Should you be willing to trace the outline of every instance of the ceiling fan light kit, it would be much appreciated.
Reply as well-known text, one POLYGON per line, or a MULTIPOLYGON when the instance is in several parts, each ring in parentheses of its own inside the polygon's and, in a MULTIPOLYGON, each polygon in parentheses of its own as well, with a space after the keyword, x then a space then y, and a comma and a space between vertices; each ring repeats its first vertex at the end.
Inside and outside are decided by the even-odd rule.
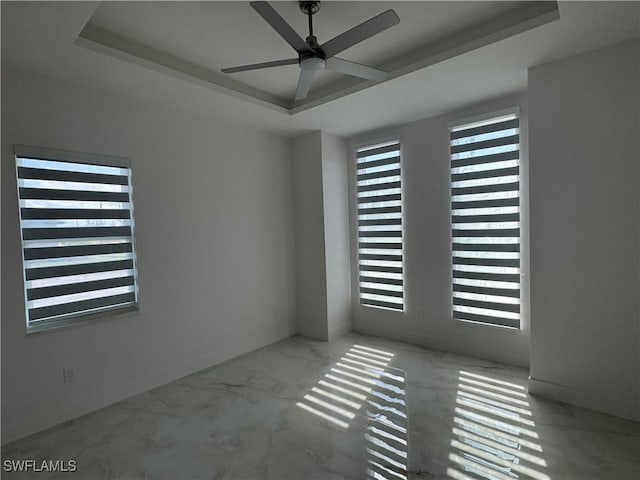
POLYGON ((318 57, 307 57, 300 60, 299 65, 301 70, 307 71, 311 71, 315 72, 326 68, 327 63, 325 59, 318 57))
POLYGON ((320 1, 298 1, 301 12, 308 16, 309 34, 305 40, 265 1, 255 1, 250 3, 251 7, 298 53, 298 58, 294 58, 222 69, 222 73, 233 73, 293 64, 298 63, 300 71, 295 97, 296 102, 307 97, 315 73, 324 69, 373 81, 380 81, 386 78, 387 72, 372 67, 341 59, 334 56, 345 50, 399 23, 400 19, 394 10, 390 9, 352 28, 328 41, 320 45, 313 33, 313 15, 320 10, 320 1))

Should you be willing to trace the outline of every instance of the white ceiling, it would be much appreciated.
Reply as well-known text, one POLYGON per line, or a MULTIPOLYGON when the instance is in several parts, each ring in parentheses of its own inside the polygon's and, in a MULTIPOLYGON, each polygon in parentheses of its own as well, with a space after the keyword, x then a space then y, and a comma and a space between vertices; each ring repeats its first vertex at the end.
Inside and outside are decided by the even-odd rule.
MULTIPOLYGON (((560 2, 560 18, 523 32, 523 21, 512 36, 494 34, 500 27, 503 31, 517 12, 527 6, 520 2, 323 2, 320 12, 314 17, 314 30, 321 43, 388 8, 395 8, 402 23, 341 54, 345 59, 390 69, 397 73, 381 84, 346 80, 338 74, 324 74, 314 82, 309 102, 291 110, 269 108, 270 98, 275 104, 285 104, 296 88, 297 65, 234 75, 234 79, 218 79, 214 73, 204 81, 183 74, 188 68, 168 70, 148 61, 151 57, 131 59, 132 46, 139 44, 213 73, 226 66, 295 57, 293 50, 244 2, 2 2, 2 67, 31 71, 140 99, 289 136, 320 128, 343 136, 427 117, 525 89, 528 67, 640 36, 640 2, 560 2), (129 41, 116 55, 110 48, 89 50, 74 44, 86 24, 129 41), (484 40, 469 43, 465 49, 456 50, 456 40, 483 30, 484 40)), ((294 2, 271 2, 274 7, 302 36, 306 36, 306 20, 294 2)))
MULTIPOLYGON (((225 67, 298 57, 296 53, 246 2, 140 2, 136 3, 108 2, 100 5, 91 19, 90 24, 169 54, 215 71, 225 67)), ((393 8, 402 20, 400 24, 350 49, 343 55, 346 59, 378 67, 416 47, 429 44, 458 30, 484 21, 514 8, 517 2, 494 1, 490 2, 329 2, 321 2, 321 9, 314 17, 314 33, 322 43, 389 8, 393 8)), ((254 72, 234 73, 235 78, 246 84, 284 98, 291 98, 295 90, 299 68, 295 65, 254 72)), ((270 3, 304 39, 308 33, 307 17, 302 14, 294 1, 279 1, 270 3)), ((340 79, 341 75, 324 71, 314 82, 314 89, 340 79)))

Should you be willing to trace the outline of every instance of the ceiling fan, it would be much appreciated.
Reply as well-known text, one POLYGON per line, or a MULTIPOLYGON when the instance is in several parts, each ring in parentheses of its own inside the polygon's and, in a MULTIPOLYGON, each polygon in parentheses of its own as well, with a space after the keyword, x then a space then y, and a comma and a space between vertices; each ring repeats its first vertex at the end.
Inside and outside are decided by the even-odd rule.
POLYGON ((258 1, 250 2, 251 7, 292 47, 298 54, 298 58, 294 58, 221 69, 223 73, 233 73, 267 68, 286 65, 299 64, 300 72, 295 95, 295 100, 301 100, 307 97, 314 75, 318 71, 325 69, 344 74, 375 81, 380 81, 387 77, 387 72, 371 67, 352 62, 336 57, 335 55, 399 23, 400 19, 394 10, 390 9, 374 17, 320 45, 313 33, 313 24, 312 17, 320 8, 320 1, 299 1, 299 9, 308 16, 309 34, 304 41, 293 28, 265 1, 258 1))

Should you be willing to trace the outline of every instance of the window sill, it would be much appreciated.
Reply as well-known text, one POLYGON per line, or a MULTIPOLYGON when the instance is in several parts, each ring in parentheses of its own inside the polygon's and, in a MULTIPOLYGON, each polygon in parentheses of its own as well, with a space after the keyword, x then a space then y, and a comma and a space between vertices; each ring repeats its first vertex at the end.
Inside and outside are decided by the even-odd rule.
POLYGON ((366 309, 370 309, 374 310, 379 311, 379 310, 393 313, 401 314, 405 314, 407 312, 404 310, 396 309, 388 307, 372 305, 364 304, 359 303, 359 307, 366 309))
POLYGON ((140 310, 139 304, 106 309, 90 313, 86 313, 62 319, 46 321, 39 325, 27 326, 26 333, 29 336, 55 332, 87 325, 120 317, 140 310))
POLYGON ((509 331, 514 332, 522 332, 522 326, 518 327, 503 325, 496 324, 484 322, 465 320, 463 319, 453 318, 454 321, 460 324, 469 325, 473 325, 483 327, 491 327, 497 329, 509 331))

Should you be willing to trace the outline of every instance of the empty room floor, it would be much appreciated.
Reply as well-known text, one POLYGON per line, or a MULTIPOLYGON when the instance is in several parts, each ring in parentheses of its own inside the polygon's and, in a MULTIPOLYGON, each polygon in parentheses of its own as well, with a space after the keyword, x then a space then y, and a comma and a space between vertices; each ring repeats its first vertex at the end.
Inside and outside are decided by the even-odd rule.
POLYGON ((640 424, 528 395, 526 370, 354 333, 328 343, 296 336, 162 386, 67 423, 2 447, 3 466, 7 460, 76 460, 76 473, 3 473, 3 478, 14 478, 265 479, 433 479, 635 479, 640 478, 640 424))

